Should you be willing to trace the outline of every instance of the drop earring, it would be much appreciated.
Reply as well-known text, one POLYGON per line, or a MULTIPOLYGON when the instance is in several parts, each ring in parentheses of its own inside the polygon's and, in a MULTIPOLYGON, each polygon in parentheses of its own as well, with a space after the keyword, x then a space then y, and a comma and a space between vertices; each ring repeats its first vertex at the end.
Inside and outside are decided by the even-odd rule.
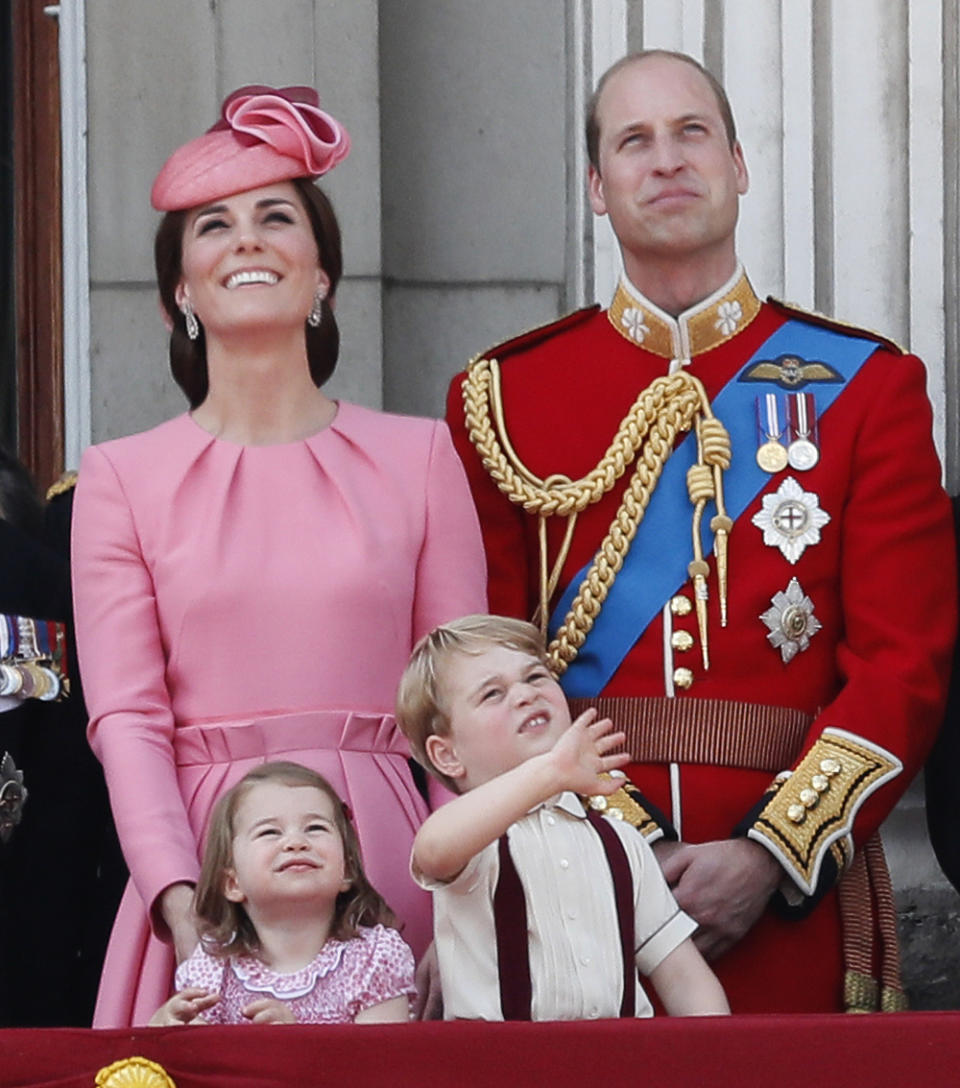
POLYGON ((200 326, 197 318, 188 299, 184 298, 180 308, 185 320, 186 330, 188 336, 191 341, 195 341, 199 338, 200 326))
POLYGON ((322 304, 326 296, 326 288, 322 286, 318 286, 313 299, 313 303, 307 318, 307 322, 311 327, 315 328, 319 327, 322 321, 322 304))

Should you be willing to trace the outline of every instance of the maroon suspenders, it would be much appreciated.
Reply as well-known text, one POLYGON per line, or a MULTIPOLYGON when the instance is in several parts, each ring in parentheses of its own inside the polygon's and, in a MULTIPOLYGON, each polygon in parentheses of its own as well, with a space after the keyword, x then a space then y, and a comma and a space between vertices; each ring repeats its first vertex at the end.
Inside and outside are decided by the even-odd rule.
MULTIPOLYGON (((504 1020, 530 1020, 532 992, 527 934, 528 926, 524 889, 511 857, 506 833, 499 839, 499 876, 493 899, 493 908, 497 945, 501 1006, 504 1020)), ((587 817, 600 838, 611 873, 617 914, 623 965, 623 993, 620 1011, 620 1017, 633 1017, 636 1011, 635 998, 636 972, 634 956, 634 904, 633 883, 628 858, 618 835, 607 819, 592 810, 587 810, 587 817)))

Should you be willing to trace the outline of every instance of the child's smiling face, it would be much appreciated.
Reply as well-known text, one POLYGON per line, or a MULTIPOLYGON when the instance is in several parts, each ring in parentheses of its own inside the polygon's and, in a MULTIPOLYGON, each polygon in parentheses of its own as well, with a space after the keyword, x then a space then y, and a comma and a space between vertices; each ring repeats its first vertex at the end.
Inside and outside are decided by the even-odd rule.
POLYGON ((346 877, 343 841, 336 825, 332 800, 324 791, 311 786, 295 786, 280 782, 262 781, 252 786, 239 803, 233 824, 232 864, 225 872, 224 893, 229 900, 243 904, 255 926, 258 916, 281 913, 286 906, 309 900, 328 900, 332 911, 338 894, 349 887, 350 882, 346 877))
POLYGON ((445 663, 440 687, 450 727, 448 735, 428 737, 428 753, 437 767, 461 783, 462 790, 474 788, 535 756, 549 751, 571 722, 565 695, 549 670, 537 657, 503 646, 493 645, 479 653, 453 652, 445 663), (446 762, 453 774, 440 764, 446 762))

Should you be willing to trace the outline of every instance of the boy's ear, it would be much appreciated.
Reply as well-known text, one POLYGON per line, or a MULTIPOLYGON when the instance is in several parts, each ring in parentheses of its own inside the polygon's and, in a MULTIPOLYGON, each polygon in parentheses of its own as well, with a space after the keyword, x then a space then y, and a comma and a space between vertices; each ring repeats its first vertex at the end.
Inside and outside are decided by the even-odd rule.
POLYGON ((227 868, 224 873, 223 886, 223 893, 226 899, 232 902, 241 903, 245 901, 245 896, 237 880, 236 871, 232 868, 227 868))
POLYGON ((456 753, 451 737, 432 734, 425 740, 425 751, 432 764, 439 772, 452 779, 458 779, 464 776, 465 770, 456 753))

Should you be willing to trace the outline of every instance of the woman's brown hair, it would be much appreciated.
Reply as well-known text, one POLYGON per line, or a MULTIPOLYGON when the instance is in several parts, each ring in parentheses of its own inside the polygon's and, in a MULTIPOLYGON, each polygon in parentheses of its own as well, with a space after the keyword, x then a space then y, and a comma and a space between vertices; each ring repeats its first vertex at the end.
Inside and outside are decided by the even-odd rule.
POLYGON ((330 936, 341 941, 358 936, 358 927, 380 924, 396 927, 396 919, 386 902, 367 880, 362 867, 359 842, 346 807, 328 781, 317 773, 299 764, 285 761, 274 761, 254 768, 220 798, 214 807, 207 836, 201 871, 193 899, 204 949, 215 955, 256 954, 259 948, 258 936, 242 904, 229 901, 224 893, 225 872, 232 864, 232 847, 236 813, 245 796, 259 783, 277 782, 293 787, 317 788, 331 800, 335 825, 343 843, 346 877, 351 885, 337 896, 330 936))
MULTIPOLYGON (((154 250, 156 271, 162 305, 172 324, 169 352, 172 375, 187 397, 191 408, 199 407, 209 391, 204 331, 202 325, 197 340, 190 340, 186 331, 185 319, 176 302, 176 290, 182 278, 182 240, 189 211, 173 211, 165 214, 156 232, 154 250)), ((339 331, 331 305, 342 273, 342 253, 340 228, 329 198, 306 177, 292 180, 302 200, 309 218, 318 249, 320 264, 330 281, 329 296, 323 301, 321 321, 317 328, 305 323, 308 360, 312 379, 319 388, 328 380, 335 368, 339 352, 339 331)))

